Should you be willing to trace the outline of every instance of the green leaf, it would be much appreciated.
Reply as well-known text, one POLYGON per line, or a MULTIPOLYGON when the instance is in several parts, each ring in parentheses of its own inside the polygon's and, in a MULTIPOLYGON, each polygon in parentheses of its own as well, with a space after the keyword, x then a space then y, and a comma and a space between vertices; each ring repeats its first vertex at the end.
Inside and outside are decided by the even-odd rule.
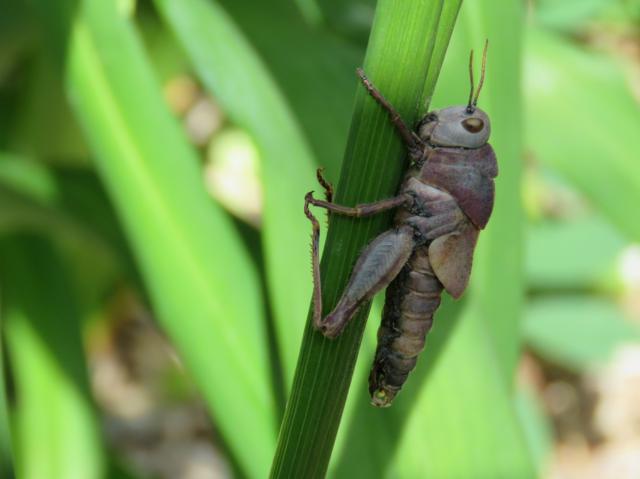
MULTIPOLYGON (((353 106, 355 68, 361 65, 365 49, 352 45, 334 34, 323 29, 309 27, 300 16, 296 15, 290 0, 275 0, 268 2, 256 2, 245 0, 222 0, 222 4, 238 23, 254 48, 258 52, 280 88, 315 154, 318 166, 326 167, 327 178, 338 178, 353 106), (291 61, 295 57, 300 61, 291 61)), ((314 187, 314 182, 308 188, 314 187)))
POLYGON ((7 397, 5 389, 7 383, 6 374, 6 367, 4 363, 4 358, 6 354, 4 348, 4 324, 6 321, 2 314, 0 316, 0 477, 5 477, 10 478, 15 477, 14 470, 14 465, 12 449, 12 440, 9 421, 7 397))
POLYGON ((67 90, 95 157, 97 167, 123 223, 159 319, 193 375, 224 439, 244 472, 253 477, 265 476, 275 439, 274 399, 270 385, 263 306, 256 271, 230 220, 207 196, 197 158, 164 105, 161 91, 132 25, 118 13, 113 2, 85 0, 75 20, 66 62, 67 90))
POLYGON ((264 188, 263 234, 267 277, 275 314, 275 321, 286 378, 291 377, 304 324, 300 319, 306 310, 311 291, 311 284, 308 268, 296 267, 310 262, 308 240, 301 241, 300 232, 309 231, 309 225, 301 210, 305 193, 315 184, 313 156, 300 128, 274 80, 247 40, 226 12, 216 3, 199 0, 186 0, 179 2, 167 0, 157 0, 156 4, 183 44, 202 80, 234 122, 248 131, 254 138, 262 157, 262 177, 264 188))
POLYGON ((306 21, 312 24, 318 24, 322 19, 322 13, 320 8, 316 0, 295 0, 295 2, 302 13, 306 21))
MULTIPOLYGON (((381 317, 381 308, 370 315, 376 326, 370 327, 357 366, 353 382, 355 390, 347 402, 346 409, 351 414, 345 414, 343 421, 345 425, 339 433, 337 443, 338 447, 332 462, 331 475, 337 477, 352 477, 359 474, 366 476, 386 475, 394 466, 399 449, 411 421, 414 409, 418 408, 417 403, 436 366, 445 357, 448 341, 453 337, 467 301, 453 302, 450 297, 445 297, 437 313, 437 320, 428 337, 427 346, 421 354, 417 367, 411 374, 391 408, 382 411, 371 407, 367 384, 368 375, 373 361, 375 346, 375 332, 381 317)), ((440 429, 437 424, 421 432, 413 449, 425 447, 424 441, 427 435, 437 436, 448 431, 440 429)), ((437 400, 446 402, 446 395, 437 400)))
POLYGON ((529 304, 526 309, 523 334, 529 346, 542 356, 573 371, 580 372, 607 361, 616 348, 628 342, 640 340, 640 329, 625 319, 619 307, 612 302, 604 299, 586 296, 548 296, 533 300, 529 304))
POLYGON ((40 163, 0 151, 0 233, 30 232, 45 235, 72 253, 70 257, 87 272, 81 283, 83 292, 80 296, 90 302, 87 290, 93 288, 92 297, 96 298, 104 294, 115 278, 126 272, 132 278, 138 279, 128 261, 130 254, 111 207, 106 198, 100 184, 96 180, 92 172, 80 170, 55 170, 40 163))
POLYGON ((370 31, 376 5, 376 0, 318 0, 326 22, 330 30, 336 31, 343 35, 352 39, 359 44, 366 46, 367 39, 370 31))
POLYGON ((2 276, 4 328, 15 383, 16 405, 12 412, 17 476, 26 479, 38 479, 44 477, 55 479, 89 479, 104 477, 105 459, 100 440, 99 427, 89 396, 89 389, 82 345, 80 317, 70 283, 60 261, 54 251, 44 240, 21 236, 2 240, 0 247, 0 268, 2 276))
POLYGON ((532 391, 533 387, 525 384, 518 387, 515 398, 515 405, 518 416, 522 425, 531 454, 540 470, 544 470, 545 466, 549 462, 554 446, 554 433, 551 418, 548 417, 541 399, 536 391, 532 391))
POLYGON ((2 5, 2 14, 0 18, 0 145, 6 145, 12 138, 12 129, 15 119, 15 115, 20 112, 23 106, 20 96, 23 85, 20 73, 24 66, 24 59, 30 52, 35 42, 34 27, 35 23, 30 15, 28 4, 20 0, 3 0, 2 5))
POLYGON ((135 20, 138 27, 139 34, 143 42, 147 56, 152 65, 157 78, 164 85, 179 76, 184 74, 190 72, 190 67, 189 60, 180 44, 176 40, 174 35, 166 26, 160 17, 150 8, 148 9, 140 9, 136 14, 135 20))
POLYGON ((624 77, 611 59, 581 50, 558 37, 530 27, 527 36, 526 81, 527 147, 535 154, 535 158, 561 175, 579 190, 621 231, 636 241, 640 240, 640 222, 635 220, 628 206, 640 204, 640 162, 636 160, 640 145, 640 107, 628 90, 624 77))
POLYGON ((600 217, 594 215, 573 220, 552 222, 548 221, 531 224, 527 229, 527 249, 525 267, 528 285, 535 290, 550 291, 554 290, 599 289, 610 290, 616 261, 626 244, 620 233, 600 217))
POLYGON ((55 201, 58 192, 54 179, 46 167, 38 163, 23 157, 5 152, 0 152, 0 185, 5 189, 10 189, 22 196, 31 198, 42 203, 51 203, 55 201))
POLYGON ((502 369, 495 366, 495 350, 486 330, 479 318, 468 317, 475 312, 469 311, 461 318, 454 336, 448 343, 430 376, 427 385, 416 399, 415 405, 408 419, 391 468, 386 477, 440 477, 465 479, 470 477, 489 478, 530 478, 537 477, 512 396, 511 384, 505 381, 502 369))
POLYGON ((594 19, 601 13, 611 8, 612 4, 623 2, 607 0, 537 0, 535 7, 535 18, 538 23, 547 27, 576 30, 586 26, 587 21, 594 19))
POLYGON ((55 65, 50 51, 41 48, 37 53, 29 68, 24 84, 20 106, 15 113, 11 123, 11 133, 7 148, 21 155, 51 163, 78 166, 87 164, 87 148, 71 110, 65 98, 62 79, 57 75, 55 65))
MULTIPOLYGON (((63 190, 58 179, 48 168, 39 163, 11 154, 0 152, 0 233, 12 233, 18 231, 28 231, 51 235, 58 240, 65 241, 78 247, 89 249, 98 255, 109 256, 112 262, 115 258, 109 244, 86 224, 74 215, 73 208, 64 208, 62 200, 63 190)), ((94 214, 104 212, 95 210, 94 214)))

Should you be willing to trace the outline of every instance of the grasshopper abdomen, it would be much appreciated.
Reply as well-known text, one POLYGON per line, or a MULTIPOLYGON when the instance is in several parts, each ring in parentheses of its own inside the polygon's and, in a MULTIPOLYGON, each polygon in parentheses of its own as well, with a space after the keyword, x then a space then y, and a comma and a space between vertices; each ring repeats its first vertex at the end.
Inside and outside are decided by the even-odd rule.
POLYGON ((430 266, 426 245, 416 249, 404 269, 389 286, 386 293, 384 310, 381 325, 378 332, 378 346, 369 379, 369 391, 374 405, 381 407, 390 405, 392 400, 400 389, 415 366, 418 356, 424 347, 426 335, 431 328, 434 314, 440 304, 443 287, 430 266))

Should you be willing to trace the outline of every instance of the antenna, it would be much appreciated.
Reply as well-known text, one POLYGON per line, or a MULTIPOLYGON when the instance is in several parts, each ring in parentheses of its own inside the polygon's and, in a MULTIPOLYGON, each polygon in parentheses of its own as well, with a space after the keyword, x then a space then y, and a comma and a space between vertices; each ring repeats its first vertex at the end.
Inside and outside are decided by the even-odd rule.
POLYGON ((484 49, 482 62, 481 77, 475 96, 471 105, 475 108, 477 104, 480 93, 485 79, 486 65, 487 53, 489 41, 486 38, 484 49))
POLYGON ((470 88, 470 93, 467 108, 467 112, 472 113, 474 110, 473 98, 474 92, 474 85, 473 62, 473 56, 474 52, 472 48, 470 53, 469 66, 470 88))

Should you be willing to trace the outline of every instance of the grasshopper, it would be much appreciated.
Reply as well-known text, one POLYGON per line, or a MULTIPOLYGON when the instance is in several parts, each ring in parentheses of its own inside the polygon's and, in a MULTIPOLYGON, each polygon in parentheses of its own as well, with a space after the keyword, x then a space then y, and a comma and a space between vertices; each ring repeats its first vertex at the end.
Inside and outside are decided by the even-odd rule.
POLYGON ((479 233, 488 223, 494 205, 494 179, 498 173, 495 152, 488 142, 491 130, 489 116, 476 106, 485 79, 487 42, 484 49, 481 78, 476 91, 473 78, 473 50, 469 62, 471 89, 467 105, 449 107, 427 113, 412 132, 394 108, 375 87, 360 68, 357 75, 372 98, 389 114, 390 120, 407 148, 411 164, 396 197, 351 207, 332 203, 332 188, 318 170, 318 179, 327 192, 327 201, 315 199, 311 191, 305 196, 304 212, 312 224, 312 264, 314 285, 313 300, 313 319, 315 327, 328 338, 337 338, 363 303, 371 300, 376 293, 386 288, 385 305, 378 334, 378 345, 369 380, 372 405, 379 407, 389 407, 416 364, 418 355, 422 350, 444 290, 457 300, 468 286, 474 250, 479 233), (326 316, 322 318, 322 306, 319 255, 319 223, 309 209, 309 205, 324 208, 330 213, 360 218, 395 209, 393 227, 375 238, 363 251, 356 262, 349 281, 335 308, 326 316))

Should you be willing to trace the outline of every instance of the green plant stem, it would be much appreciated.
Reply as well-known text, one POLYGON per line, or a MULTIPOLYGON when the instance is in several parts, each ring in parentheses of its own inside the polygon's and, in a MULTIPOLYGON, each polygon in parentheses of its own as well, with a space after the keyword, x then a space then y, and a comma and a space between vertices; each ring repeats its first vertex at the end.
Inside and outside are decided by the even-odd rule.
MULTIPOLYGON (((292 391, 287 407, 271 472, 272 477, 324 477, 340 421, 369 308, 363 307, 340 338, 334 341, 327 340, 314 330, 309 317, 307 322, 292 391)), ((423 110, 433 91, 425 91, 426 78, 436 78, 443 55, 437 55, 438 61, 432 61, 434 45, 447 45, 455 15, 446 16, 448 24, 441 23, 442 1, 415 0, 400 2, 381 0, 378 5, 363 69, 411 126, 423 110)), ((406 153, 385 112, 358 86, 354 113, 340 181, 336 193, 336 203, 349 205, 375 200, 393 195, 404 172, 406 153)), ((323 298, 326 313, 335 304, 349 277, 351 267, 364 245, 389 224, 389 215, 363 220, 332 217, 322 262, 323 298)))

